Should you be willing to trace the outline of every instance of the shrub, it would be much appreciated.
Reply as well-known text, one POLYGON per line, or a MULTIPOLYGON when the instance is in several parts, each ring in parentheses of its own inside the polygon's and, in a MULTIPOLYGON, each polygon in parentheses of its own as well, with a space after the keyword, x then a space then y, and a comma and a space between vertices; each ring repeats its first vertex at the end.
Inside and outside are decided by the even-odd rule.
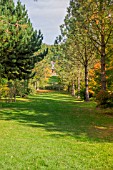
POLYGON ((97 105, 101 107, 107 107, 109 100, 109 93, 107 91, 101 90, 100 90, 96 96, 97 105))
POLYGON ((113 91, 111 94, 110 92, 109 99, 113 104, 113 91))
POLYGON ((10 90, 8 86, 7 85, 3 85, 1 91, 2 89, 2 96, 6 98, 10 97, 9 96, 10 90))

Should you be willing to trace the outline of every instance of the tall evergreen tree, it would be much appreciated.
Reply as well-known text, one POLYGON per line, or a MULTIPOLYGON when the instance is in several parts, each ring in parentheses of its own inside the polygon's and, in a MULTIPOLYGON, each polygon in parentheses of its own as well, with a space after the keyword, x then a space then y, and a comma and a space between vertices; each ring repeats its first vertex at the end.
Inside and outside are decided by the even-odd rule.
POLYGON ((39 61, 43 58, 46 53, 46 51, 37 55, 38 56, 34 55, 34 52, 38 51, 41 47, 43 37, 40 31, 38 33, 34 30, 30 21, 28 17, 27 12, 25 8, 25 4, 24 7, 19 0, 15 8, 13 1, 13 0, 8 1, 4 0, 2 0, 1 3, 0 12, 1 10, 2 23, 5 24, 3 28, 0 28, 1 34, 0 38, 3 43, 2 46, 0 43, 1 53, 0 58, 2 58, 1 63, 1 64, 4 68, 4 72, 1 77, 6 77, 9 79, 27 79, 33 76, 32 74, 32 70, 34 67, 35 63, 39 61))

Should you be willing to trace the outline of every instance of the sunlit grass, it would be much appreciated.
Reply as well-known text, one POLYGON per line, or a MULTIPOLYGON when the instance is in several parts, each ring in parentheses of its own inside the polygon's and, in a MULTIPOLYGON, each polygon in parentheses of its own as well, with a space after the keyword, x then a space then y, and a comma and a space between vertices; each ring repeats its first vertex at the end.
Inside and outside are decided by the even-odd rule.
POLYGON ((50 93, 38 94, 34 96, 31 96, 27 99, 21 99, 17 98, 17 103, 1 103, 0 116, 0 169, 3 170, 28 170, 26 169, 35 170, 78 170, 113 170, 113 119, 112 115, 104 114, 100 110, 96 109, 96 103, 90 102, 76 101, 76 99, 72 97, 67 94, 54 93, 50 93))

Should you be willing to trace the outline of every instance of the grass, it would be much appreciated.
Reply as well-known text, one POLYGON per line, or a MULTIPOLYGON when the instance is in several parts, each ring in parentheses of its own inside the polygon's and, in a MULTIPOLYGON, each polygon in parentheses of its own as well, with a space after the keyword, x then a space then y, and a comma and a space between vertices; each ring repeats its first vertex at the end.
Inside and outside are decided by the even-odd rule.
POLYGON ((103 114, 100 110, 96 109, 96 105, 94 102, 90 102, 86 103, 81 101, 77 101, 72 97, 66 94, 61 94, 54 92, 50 93, 38 94, 34 96, 29 96, 29 99, 20 99, 18 98, 16 103, 0 103, 1 108, 0 111, 0 170, 67 170, 113 170, 113 116, 111 115, 103 114))

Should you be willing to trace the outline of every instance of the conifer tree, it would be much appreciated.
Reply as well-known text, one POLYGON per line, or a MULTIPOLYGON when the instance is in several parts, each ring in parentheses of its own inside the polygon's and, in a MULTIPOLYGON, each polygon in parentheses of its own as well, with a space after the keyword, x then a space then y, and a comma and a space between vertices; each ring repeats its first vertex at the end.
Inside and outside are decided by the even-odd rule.
POLYGON ((33 76, 32 71, 36 62, 40 61, 44 56, 48 52, 44 51, 43 53, 39 53, 38 56, 34 55, 34 52, 38 51, 41 47, 42 42, 43 38, 41 31, 38 32, 34 30, 28 16, 27 12, 25 8, 25 4, 24 7, 19 0, 15 8, 13 0, 2 0, 0 6, 0 10, 2 21, 2 23, 0 29, 1 34, 0 39, 3 44, 0 44, 1 53, 0 54, 1 61, 0 61, 2 66, 4 67, 4 72, 1 77, 5 77, 9 79, 28 79, 33 76))

